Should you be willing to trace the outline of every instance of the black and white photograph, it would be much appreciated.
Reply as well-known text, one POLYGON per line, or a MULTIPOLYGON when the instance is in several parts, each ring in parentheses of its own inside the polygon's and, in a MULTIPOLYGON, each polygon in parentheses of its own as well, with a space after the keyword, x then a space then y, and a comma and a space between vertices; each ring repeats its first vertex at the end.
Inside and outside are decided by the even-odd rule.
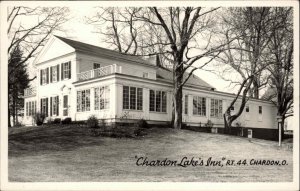
POLYGON ((299 190, 299 2, 293 1, 100 1, 1 1, 1 8, 1 156, 1 190, 299 190))

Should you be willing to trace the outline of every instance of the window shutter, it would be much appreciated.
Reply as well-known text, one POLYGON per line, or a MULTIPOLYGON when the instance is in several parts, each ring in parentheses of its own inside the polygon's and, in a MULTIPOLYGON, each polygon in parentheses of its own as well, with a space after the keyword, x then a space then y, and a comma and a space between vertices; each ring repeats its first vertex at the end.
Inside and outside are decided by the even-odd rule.
POLYGON ((61 80, 65 79, 64 78, 64 73, 63 69, 64 67, 64 63, 62 63, 61 66, 61 80))
POLYGON ((46 98, 46 109, 45 114, 47 118, 48 116, 48 98, 46 98))
POLYGON ((40 70, 40 85, 42 85, 42 70, 40 70))
POLYGON ((50 83, 52 83, 53 79, 52 74, 53 76, 53 70, 51 66, 50 68, 50 83))
POLYGON ((59 70, 59 63, 57 66, 57 81, 59 81, 59 73, 60 75, 59 70))
POLYGON ((57 116, 59 116, 59 96, 57 96, 56 98, 57 108, 56 106, 57 112, 57 116))
POLYGON ((50 97, 50 116, 52 116, 52 97, 50 97))
POLYGON ((69 68, 69 79, 71 79, 71 62, 70 61, 68 62, 69 68))
POLYGON ((46 71, 46 81, 48 85, 49 82, 49 68, 47 68, 46 71))

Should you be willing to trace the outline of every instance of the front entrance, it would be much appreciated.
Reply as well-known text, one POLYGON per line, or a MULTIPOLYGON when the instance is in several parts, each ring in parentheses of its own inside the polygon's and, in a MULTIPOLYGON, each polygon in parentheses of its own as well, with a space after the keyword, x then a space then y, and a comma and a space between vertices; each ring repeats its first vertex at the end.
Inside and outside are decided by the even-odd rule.
POLYGON ((68 95, 64 95, 63 98, 63 116, 68 116, 68 108, 69 110, 68 105, 69 105, 68 102, 68 95))

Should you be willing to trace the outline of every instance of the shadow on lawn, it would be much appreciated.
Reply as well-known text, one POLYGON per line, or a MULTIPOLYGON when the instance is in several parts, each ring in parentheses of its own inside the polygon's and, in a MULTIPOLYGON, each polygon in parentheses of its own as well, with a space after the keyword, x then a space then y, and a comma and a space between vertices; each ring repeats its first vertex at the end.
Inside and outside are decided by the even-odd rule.
POLYGON ((41 127, 37 127, 28 131, 11 134, 8 137, 8 150, 9 156, 19 156, 30 155, 30 156, 38 154, 42 152, 51 151, 62 151, 72 150, 81 147, 100 144, 103 144, 102 137, 94 137, 90 136, 87 128, 75 125, 56 125, 58 126, 41 127))

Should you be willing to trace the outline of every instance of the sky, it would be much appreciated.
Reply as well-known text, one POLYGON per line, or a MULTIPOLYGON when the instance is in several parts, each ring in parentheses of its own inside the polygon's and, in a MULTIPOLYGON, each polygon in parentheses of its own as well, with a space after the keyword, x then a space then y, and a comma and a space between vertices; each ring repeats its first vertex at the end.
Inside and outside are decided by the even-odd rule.
MULTIPOLYGON (((99 34, 95 32, 96 30, 93 26, 85 23, 85 17, 92 16, 96 8, 86 5, 81 5, 79 6, 74 6, 70 7, 70 20, 64 24, 64 28, 66 29, 65 32, 59 32, 54 34, 69 38, 90 44, 106 48, 105 44, 101 43, 101 38, 99 34)), ((198 70, 193 73, 198 76, 205 81, 214 87, 219 91, 227 92, 231 93, 236 90, 236 87, 232 87, 229 82, 222 79, 217 75, 207 71, 202 70, 198 70)))

